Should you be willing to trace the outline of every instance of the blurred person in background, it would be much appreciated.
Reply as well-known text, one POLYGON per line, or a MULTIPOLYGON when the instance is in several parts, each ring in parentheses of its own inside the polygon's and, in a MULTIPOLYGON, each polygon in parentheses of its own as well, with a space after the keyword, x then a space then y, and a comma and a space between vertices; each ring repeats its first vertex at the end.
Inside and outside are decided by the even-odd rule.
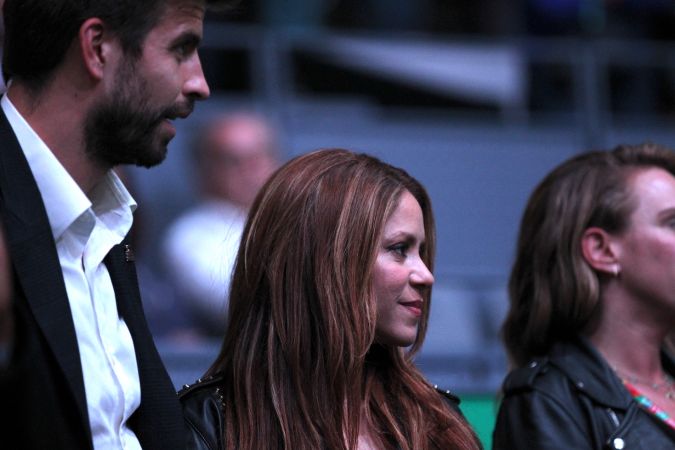
POLYGON ((479 449, 481 444, 458 410, 458 399, 446 391, 439 392, 427 382, 412 361, 423 342, 429 317, 435 246, 435 226, 430 200, 423 186, 405 172, 372 157, 343 150, 323 150, 296 157, 273 175, 256 198, 246 225, 233 276, 227 328, 221 351, 204 379, 180 393, 190 437, 187 448, 230 450, 399 449, 404 450, 479 449))
POLYGON ((675 448, 675 362, 672 355, 675 326, 675 152, 652 143, 581 154, 561 164, 540 183, 530 198, 522 220, 516 256, 509 283, 510 309, 503 327, 503 338, 514 369, 506 378, 493 440, 495 450, 579 449, 639 449, 662 450, 675 448))
POLYGON ((199 134, 194 150, 196 177, 202 197, 201 203, 186 212, 171 224, 164 238, 163 251, 169 278, 176 288, 183 309, 190 312, 196 332, 204 336, 222 336, 227 310, 227 303, 231 274, 248 210, 259 190, 278 164, 277 135, 271 124, 264 117, 248 112, 238 112, 219 115, 210 121, 199 134))
POLYGON ((5 0, 3 6, 4 31, 3 71, 9 87, 0 102, 0 206, 13 277, 12 313, 14 341, 7 363, 0 376, 1 397, 0 446, 9 449, 83 449, 170 450, 183 448, 184 430, 180 406, 146 324, 137 285, 133 251, 127 239, 136 203, 112 169, 119 165, 155 166, 165 158, 168 144, 176 132, 172 120, 189 116, 196 102, 210 95, 197 50, 201 40, 206 7, 228 0, 108 0, 86 1, 60 0, 5 0))

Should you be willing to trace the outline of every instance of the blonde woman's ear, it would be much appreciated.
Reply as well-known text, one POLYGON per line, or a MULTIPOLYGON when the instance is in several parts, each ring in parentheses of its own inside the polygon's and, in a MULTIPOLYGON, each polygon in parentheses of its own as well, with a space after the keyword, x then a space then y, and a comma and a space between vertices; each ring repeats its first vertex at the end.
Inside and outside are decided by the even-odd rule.
POLYGON ((617 277, 620 273, 621 269, 618 259, 619 248, 614 241, 609 233, 601 228, 597 227, 592 227, 585 230, 582 236, 581 242, 582 254, 587 263, 596 271, 617 277))

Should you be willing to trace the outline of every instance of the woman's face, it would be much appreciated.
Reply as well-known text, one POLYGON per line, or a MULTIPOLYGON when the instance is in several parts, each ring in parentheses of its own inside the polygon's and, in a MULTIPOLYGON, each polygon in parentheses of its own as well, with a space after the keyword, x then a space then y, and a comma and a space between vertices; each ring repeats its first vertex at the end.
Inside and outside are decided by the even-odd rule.
POLYGON ((424 305, 423 292, 433 284, 434 278, 421 258, 420 253, 425 244, 425 233, 422 210, 418 202, 408 191, 404 191, 400 198, 399 205, 385 224, 373 272, 373 285, 377 303, 376 342, 387 345, 406 346, 413 344, 416 337, 418 324, 421 317, 424 305))
POLYGON ((638 300, 638 304, 646 306, 659 317, 671 318, 675 317, 675 177, 665 170, 658 168, 650 168, 637 171, 629 180, 635 207, 629 218, 628 228, 616 238, 618 263, 620 268, 620 279, 622 287, 628 296, 638 300))

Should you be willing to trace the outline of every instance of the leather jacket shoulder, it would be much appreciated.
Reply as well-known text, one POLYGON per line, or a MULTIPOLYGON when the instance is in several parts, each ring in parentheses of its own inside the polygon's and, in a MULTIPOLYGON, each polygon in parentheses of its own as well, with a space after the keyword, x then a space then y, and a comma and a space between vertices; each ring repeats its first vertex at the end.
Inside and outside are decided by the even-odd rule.
POLYGON ((493 436, 493 450, 577 449, 581 450, 624 449, 672 449, 675 445, 675 431, 652 419, 632 398, 620 380, 596 350, 583 337, 574 341, 557 344, 547 356, 532 361, 526 366, 513 370, 507 377, 503 386, 503 396, 493 436))
POLYGON ((460 398, 449 390, 443 389, 436 385, 434 385, 434 388, 441 397, 447 406, 455 412, 459 414, 463 417, 463 415, 459 407, 460 402, 461 402, 460 398))
POLYGON ((186 450, 219 450, 223 448, 222 438, 224 429, 223 402, 220 390, 225 378, 221 374, 198 380, 194 385, 186 385, 178 394, 183 410, 187 434, 186 450))
MULTIPOLYGON (((220 391, 225 379, 221 373, 213 376, 198 380, 195 384, 186 386, 177 393, 182 406, 187 433, 186 450, 222 450, 224 446, 222 440, 224 430, 223 401, 220 391)), ((436 391, 441 395, 447 406, 462 415, 458 406, 460 402, 459 398, 449 391, 435 386, 436 391)))

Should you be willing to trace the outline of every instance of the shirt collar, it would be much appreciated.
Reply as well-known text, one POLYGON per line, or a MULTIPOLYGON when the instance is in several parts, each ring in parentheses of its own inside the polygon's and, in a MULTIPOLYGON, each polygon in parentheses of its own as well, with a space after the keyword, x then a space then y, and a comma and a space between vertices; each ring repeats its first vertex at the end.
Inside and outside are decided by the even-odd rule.
MULTIPOLYGON (((41 194, 53 235, 56 242, 70 226, 84 213, 92 207, 92 203, 89 199, 43 141, 20 114, 5 94, 0 101, 0 106, 4 112, 12 128, 23 151, 41 194)), ((113 170, 109 171, 104 178, 92 191, 93 209, 95 214, 126 210, 132 212, 136 207, 136 203, 113 170)), ((125 235, 131 226, 130 213, 127 221, 123 219, 122 231, 125 235)), ((120 211, 117 216, 128 216, 120 211)))
POLYGON ((96 216, 112 231, 118 235, 120 239, 124 238, 131 228, 132 222, 132 214, 135 210, 137 206, 135 201, 122 182, 119 177, 114 171, 110 170, 103 179, 91 192, 91 197, 93 204, 92 208, 96 216))

